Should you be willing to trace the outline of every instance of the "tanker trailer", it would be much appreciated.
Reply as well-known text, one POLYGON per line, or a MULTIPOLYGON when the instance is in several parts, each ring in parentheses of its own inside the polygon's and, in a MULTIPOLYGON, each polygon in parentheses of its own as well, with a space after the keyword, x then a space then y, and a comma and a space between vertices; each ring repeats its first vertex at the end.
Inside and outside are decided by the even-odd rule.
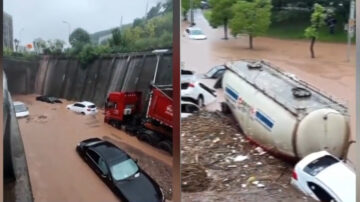
POLYGON ((222 79, 222 87, 224 91, 225 102, 221 104, 223 111, 228 111, 232 113, 239 124, 245 136, 252 142, 258 145, 277 156, 285 157, 292 160, 297 160, 302 158, 308 154, 322 150, 326 150, 336 156, 342 158, 346 156, 350 136, 349 119, 347 107, 327 96, 311 85, 288 74, 283 72, 269 63, 262 61, 238 61, 226 63, 226 72, 225 72, 222 79))

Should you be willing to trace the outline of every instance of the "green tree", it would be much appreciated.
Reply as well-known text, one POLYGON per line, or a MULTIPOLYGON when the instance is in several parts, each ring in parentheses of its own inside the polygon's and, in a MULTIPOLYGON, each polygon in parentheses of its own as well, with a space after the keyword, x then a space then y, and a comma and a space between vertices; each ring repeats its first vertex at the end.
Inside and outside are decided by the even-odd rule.
POLYGON ((210 0, 210 6, 212 7, 211 11, 210 20, 210 25, 215 28, 219 26, 224 26, 224 39, 228 40, 228 24, 229 20, 233 17, 233 12, 232 7, 236 1, 237 0, 210 0))
POLYGON ((184 21, 187 21, 187 14, 190 9, 191 9, 191 2, 194 9, 195 8, 199 8, 201 3, 201 0, 182 0, 181 3, 182 11, 184 19, 184 21))
POLYGON ((90 36, 88 32, 81 28, 77 28, 70 34, 69 39, 70 44, 74 47, 81 47, 85 45, 86 44, 90 43, 90 36))
POLYGON ((314 45, 316 40, 319 36, 319 29, 323 26, 325 25, 325 19, 326 17, 325 8, 319 4, 315 3, 317 4, 314 4, 314 8, 313 12, 311 16, 311 25, 305 29, 305 37, 309 38, 311 39, 310 50, 312 59, 313 58, 315 58, 314 47, 314 45))
POLYGON ((241 0, 232 6, 232 11, 234 15, 230 22, 229 26, 230 26, 232 34, 235 36, 240 33, 248 34, 249 38, 249 45, 250 49, 253 49, 253 38, 262 34, 267 31, 271 23, 271 10, 272 6, 270 0, 256 0, 252 2, 248 2, 243 0, 241 0))

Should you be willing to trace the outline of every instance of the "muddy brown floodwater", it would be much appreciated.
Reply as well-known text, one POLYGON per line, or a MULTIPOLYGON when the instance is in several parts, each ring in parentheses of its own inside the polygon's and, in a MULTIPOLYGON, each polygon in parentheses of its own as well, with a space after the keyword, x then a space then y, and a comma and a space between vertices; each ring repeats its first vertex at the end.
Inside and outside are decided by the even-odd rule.
POLYGON ((36 101, 35 100, 36 95, 15 95, 12 100, 24 102, 29 108, 30 116, 26 118, 19 119, 19 125, 24 144, 33 194, 36 202, 50 201, 54 202, 75 201, 103 201, 110 202, 119 200, 106 185, 84 161, 79 156, 75 150, 77 143, 88 138, 97 137, 105 139, 115 144, 130 154, 133 158, 138 160, 139 165, 161 186, 166 193, 167 200, 171 198, 172 188, 172 157, 166 153, 145 143, 138 141, 136 137, 131 136, 120 130, 114 128, 103 122, 104 117, 102 109, 96 116, 86 116, 80 115, 66 109, 66 105, 71 102, 63 100, 64 104, 52 104, 36 101))
MULTIPOLYGON (((286 40, 264 37, 256 37, 254 40, 254 50, 248 49, 248 37, 242 34, 236 38, 229 36, 229 40, 223 40, 223 27, 213 29, 204 17, 201 11, 197 10, 194 15, 196 26, 201 28, 207 36, 208 40, 191 40, 187 38, 182 33, 181 42, 181 60, 185 69, 194 70, 200 77, 211 68, 217 65, 225 63, 229 61, 244 59, 258 59, 265 60, 277 66, 284 71, 294 74, 299 78, 315 86, 327 94, 344 103, 348 106, 350 118, 351 138, 355 140, 356 136, 355 131, 356 127, 355 112, 356 108, 355 95, 355 64, 356 60, 355 51, 355 46, 351 45, 351 50, 350 61, 347 61, 347 48, 346 44, 316 42, 315 47, 316 59, 310 58, 309 45, 311 44, 306 40, 286 40)), ((206 110, 213 111, 220 109, 220 102, 224 100, 222 89, 216 91, 218 95, 217 102, 207 106, 206 110)), ((356 159, 355 148, 357 144, 353 144, 350 148, 348 156, 350 165, 355 166, 356 159)), ((212 87, 215 81, 211 79, 201 79, 206 84, 212 87)), ((205 192, 187 194, 195 197, 205 195, 205 192)), ((182 31, 190 25, 184 22, 182 24, 182 31)), ((191 201, 191 197, 187 197, 188 201, 191 201)), ((224 191, 221 195, 227 195, 224 191)), ((215 199, 209 198, 210 202, 215 199)), ((185 142, 182 147, 186 146, 185 142)), ((215 193, 219 196, 220 193, 215 193)))

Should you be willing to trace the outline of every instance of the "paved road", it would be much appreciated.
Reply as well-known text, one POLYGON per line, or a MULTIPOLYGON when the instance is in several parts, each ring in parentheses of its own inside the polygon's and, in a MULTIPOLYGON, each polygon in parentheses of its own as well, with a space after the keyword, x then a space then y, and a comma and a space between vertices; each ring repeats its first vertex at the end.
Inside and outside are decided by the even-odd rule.
MULTIPOLYGON (((256 37, 254 40, 254 51, 248 48, 248 36, 229 37, 229 40, 223 40, 223 28, 214 29, 210 26, 200 10, 194 13, 196 26, 200 27, 208 37, 208 39, 199 41, 191 40, 185 37, 181 37, 181 60, 185 68, 195 71, 200 74, 206 73, 212 67, 219 64, 223 64, 229 61, 243 59, 264 59, 276 65, 285 71, 295 74, 299 78, 315 86, 328 94, 333 96, 339 100, 346 102, 349 108, 351 125, 351 133, 354 140, 356 136, 355 131, 355 111, 356 107, 355 98, 355 46, 351 46, 351 62, 346 62, 346 44, 324 43, 317 42, 315 46, 316 59, 311 59, 309 53, 309 41, 305 40, 284 40, 262 37, 256 37)), ((218 101, 207 108, 211 110, 219 109, 219 104, 223 99, 222 91, 218 91, 218 101)), ((355 143, 350 148, 349 157, 350 161, 355 162, 355 143)), ((214 80, 203 80, 203 82, 209 85, 213 85, 214 80)), ((182 31, 189 25, 183 22, 182 25, 182 31)))
POLYGON ((35 95, 15 96, 12 99, 23 101, 28 105, 31 117, 18 120, 24 144, 29 170, 31 183, 34 197, 36 202, 43 202, 87 201, 104 201, 109 202, 118 200, 114 194, 109 189, 77 154, 75 150, 76 144, 82 140, 93 137, 98 137, 106 139, 113 142, 128 152, 139 161, 140 166, 147 172, 162 186, 164 190, 169 191, 171 187, 171 177, 172 157, 166 153, 142 142, 140 142, 134 137, 128 135, 123 132, 103 123, 103 117, 102 112, 95 116, 83 116, 67 110, 66 107, 67 101, 63 104, 51 104, 35 101, 35 95))

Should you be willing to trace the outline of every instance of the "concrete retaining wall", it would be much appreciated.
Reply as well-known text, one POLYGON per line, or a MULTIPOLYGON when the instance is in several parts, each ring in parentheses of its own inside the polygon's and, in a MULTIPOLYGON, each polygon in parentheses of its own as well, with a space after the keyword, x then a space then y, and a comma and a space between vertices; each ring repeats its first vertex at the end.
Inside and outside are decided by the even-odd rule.
POLYGON ((91 101, 99 106, 103 106, 108 93, 114 91, 140 91, 144 93, 143 99, 144 103, 150 88, 149 87, 154 77, 157 64, 158 68, 155 84, 172 84, 172 52, 159 54, 155 54, 151 52, 137 53, 123 54, 110 57, 99 58, 83 69, 78 61, 71 58, 43 56, 39 61, 28 61, 18 60, 11 58, 4 58, 4 70, 8 78, 10 92, 13 94, 33 93, 59 97, 62 98, 79 101, 84 100, 91 101))

